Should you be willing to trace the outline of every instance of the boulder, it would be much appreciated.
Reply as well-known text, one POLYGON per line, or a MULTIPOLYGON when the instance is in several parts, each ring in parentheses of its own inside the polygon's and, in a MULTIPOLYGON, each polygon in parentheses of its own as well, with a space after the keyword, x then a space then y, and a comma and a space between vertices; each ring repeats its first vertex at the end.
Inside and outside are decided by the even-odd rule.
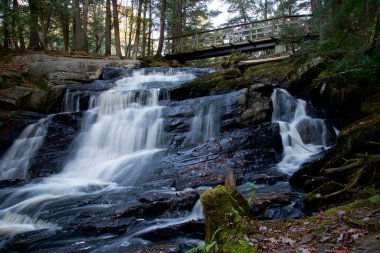
POLYGON ((243 223, 250 217, 250 213, 247 201, 238 193, 230 190, 224 186, 217 186, 216 188, 205 191, 201 196, 201 200, 203 207, 205 219, 205 230, 206 232, 205 241, 207 245, 214 245, 212 249, 216 252, 257 252, 257 247, 252 247, 246 239, 245 240, 247 226, 243 223))
POLYGON ((27 65, 27 74, 31 77, 34 82, 43 87, 53 86, 58 85, 77 84, 85 82, 89 82, 100 78, 102 75, 104 67, 113 67, 130 68, 139 66, 139 61, 123 60, 113 60, 91 59, 63 58, 63 57, 56 60, 44 62, 36 62, 27 65))
POLYGON ((35 111, 39 111, 44 103, 47 95, 47 91, 29 87, 16 86, 6 89, 0 90, 0 104, 2 108, 10 110, 19 109, 35 111))

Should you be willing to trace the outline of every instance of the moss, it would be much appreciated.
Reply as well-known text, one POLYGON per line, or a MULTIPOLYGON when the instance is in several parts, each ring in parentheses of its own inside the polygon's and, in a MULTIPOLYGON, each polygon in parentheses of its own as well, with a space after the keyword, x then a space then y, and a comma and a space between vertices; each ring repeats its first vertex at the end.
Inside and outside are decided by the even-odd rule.
POLYGON ((335 192, 344 188, 344 186, 340 184, 335 182, 336 181, 331 181, 324 183, 324 184, 317 188, 314 192, 319 193, 323 195, 328 194, 334 192, 335 192))
POLYGON ((208 95, 211 93, 222 93, 247 87, 250 85, 247 80, 241 77, 241 72, 237 69, 228 69, 213 73, 195 80, 185 85, 184 87, 189 88, 193 93, 197 95, 204 96, 208 95))
POLYGON ((216 241, 220 252, 226 250, 229 252, 255 252, 253 247, 244 239, 244 235, 246 235, 248 230, 248 224, 247 220, 250 215, 248 204, 246 200, 238 193, 230 190, 224 186, 217 186, 216 188, 205 191, 201 197, 205 218, 205 223, 206 235, 205 239, 206 243, 212 243, 212 239, 216 241))
POLYGON ((379 153, 379 145, 375 145, 370 142, 375 142, 380 140, 380 114, 375 114, 355 122, 342 130, 337 140, 337 151, 341 156, 346 157, 353 154, 358 153, 379 153))
POLYGON ((228 253, 254 253, 258 252, 258 245, 256 245, 253 247, 250 245, 248 241, 244 240, 240 240, 236 242, 232 242, 231 240, 229 241, 227 241, 223 246, 223 250, 227 250, 228 253))
POLYGON ((273 62, 265 63, 249 67, 244 71, 244 76, 248 78, 252 78, 253 77, 261 79, 268 79, 275 82, 281 82, 286 81, 290 73, 293 69, 293 65, 287 61, 285 62, 273 62))

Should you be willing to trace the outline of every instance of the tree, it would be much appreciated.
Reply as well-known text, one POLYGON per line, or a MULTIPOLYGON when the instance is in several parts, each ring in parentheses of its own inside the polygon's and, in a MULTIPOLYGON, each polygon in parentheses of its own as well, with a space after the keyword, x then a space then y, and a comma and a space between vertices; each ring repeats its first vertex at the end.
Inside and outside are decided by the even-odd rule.
POLYGON ((88 20, 89 4, 89 0, 83 0, 83 34, 82 32, 83 40, 83 48, 85 52, 88 52, 88 20))
POLYGON ((130 58, 131 58, 131 48, 133 32, 134 31, 133 26, 135 20, 134 17, 134 0, 131 0, 131 11, 129 28, 129 33, 127 49, 128 52, 127 57, 130 58))
POLYGON ((112 28, 111 17, 111 5, 110 0, 107 0, 106 3, 106 10, 105 29, 105 56, 107 56, 111 55, 111 32, 112 28))
POLYGON ((157 49, 156 56, 160 56, 162 53, 164 38, 165 28, 166 10, 166 0, 162 0, 161 6, 160 17, 160 31, 158 47, 157 49))
POLYGON ((7 48, 10 47, 10 32, 9 30, 11 11, 10 12, 9 1, 7 0, 1 0, 1 5, 3 12, 3 46, 7 48))
POLYGON ((142 57, 145 57, 146 49, 146 45, 147 33, 146 28, 147 30, 147 7, 148 5, 147 1, 149 0, 145 0, 143 6, 143 11, 142 28, 143 33, 142 40, 142 51, 141 53, 142 57))
POLYGON ((24 22, 17 0, 13 0, 13 7, 12 22, 15 24, 12 24, 14 31, 12 31, 12 33, 15 32, 14 36, 16 37, 15 40, 17 41, 13 42, 15 43, 16 50, 17 48, 16 44, 20 50, 23 51, 26 49, 23 34, 23 28, 24 22), (19 43, 19 45, 18 46, 17 39, 19 43))
POLYGON ((112 0, 113 10, 113 17, 114 27, 115 45, 116 55, 121 58, 122 56, 120 42, 119 22, 118 13, 118 7, 117 0, 112 0))
POLYGON ((149 20, 148 37, 148 53, 147 51, 148 56, 151 56, 152 54, 152 49, 153 51, 152 44, 152 37, 151 39, 152 33, 153 22, 152 13, 152 0, 149 0, 149 20))
POLYGON ((82 33, 81 20, 80 15, 80 11, 79 0, 73 0, 73 19, 74 23, 73 28, 73 49, 74 51, 78 51, 83 50, 82 33))
POLYGON ((68 0, 67 0, 60 2, 59 20, 61 20, 60 21, 63 38, 64 50, 67 51, 69 50, 70 44, 70 12, 68 6, 68 0))
POLYGON ((33 50, 40 50, 41 48, 40 43, 40 39, 38 29, 38 19, 39 7, 40 5, 39 0, 28 0, 30 13, 29 28, 29 42, 28 49, 33 50))
POLYGON ((144 1, 145 0, 139 0, 138 7, 137 19, 136 24, 136 31, 134 44, 134 48, 133 52, 132 59, 136 60, 137 58, 139 46, 140 39, 141 25, 141 19, 142 5, 144 1))

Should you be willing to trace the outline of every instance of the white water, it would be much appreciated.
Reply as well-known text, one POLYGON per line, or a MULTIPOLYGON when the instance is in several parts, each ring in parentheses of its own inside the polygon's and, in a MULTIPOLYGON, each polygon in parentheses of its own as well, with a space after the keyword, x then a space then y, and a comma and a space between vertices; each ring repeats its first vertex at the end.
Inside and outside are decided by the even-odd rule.
POLYGON ((216 102, 207 102, 200 105, 200 107, 197 112, 192 121, 187 137, 189 143, 196 143, 203 142, 214 139, 218 136, 220 125, 219 127, 220 118, 219 120, 220 115, 218 105, 216 102))
POLYGON ((0 235, 13 235, 19 233, 31 231, 39 229, 48 228, 56 228, 58 227, 54 224, 47 222, 42 221, 37 219, 38 218, 30 218, 29 216, 12 213, 6 213, 0 221, 0 235))
POLYGON ((51 119, 50 115, 49 117, 40 120, 36 123, 32 124, 25 128, 18 138, 14 142, 5 154, 1 157, 0 162, 0 179, 26 179, 28 170, 30 166, 31 159, 35 156, 37 152, 43 143, 47 132, 47 129, 51 119))
POLYGON ((79 112, 80 110, 80 91, 77 91, 73 92, 69 89, 67 89, 65 93, 63 101, 62 110, 64 112, 79 112))
MULTIPOLYGON (((94 193, 122 186, 133 186, 144 174, 149 173, 147 165, 151 162, 155 154, 164 148, 163 141, 164 136, 162 112, 163 107, 159 105, 160 89, 148 87, 151 82, 165 81, 167 85, 194 79, 195 75, 171 70, 167 73, 153 73, 145 74, 143 70, 137 70, 132 75, 116 82, 116 86, 110 90, 102 93, 96 98, 91 98, 90 109, 86 113, 82 123, 82 130, 78 137, 76 150, 72 158, 66 165, 61 173, 44 179, 38 183, 31 183, 10 193, 0 204, 0 224, 10 224, 7 213, 20 214, 28 213, 33 220, 38 219, 38 215, 43 209, 44 204, 65 197, 94 193)), ((50 227, 50 223, 41 223, 35 228, 50 227)), ((63 108, 75 111, 74 107, 68 105, 63 108)), ((14 227, 14 232, 20 231, 18 227, 13 224, 10 228, 14 227)), ((25 221, 18 224, 25 227, 25 221)), ((15 152, 21 148, 18 147, 15 152)))
POLYGON ((290 175, 298 169, 302 164, 306 162, 314 155, 324 150, 329 148, 329 144, 330 132, 324 120, 308 116, 306 110, 306 102, 300 99, 297 100, 290 95, 286 90, 280 89, 276 89, 273 93, 271 97, 273 104, 272 122, 278 122, 280 127, 280 133, 282 140, 284 157, 278 165, 278 169, 285 173, 290 175))

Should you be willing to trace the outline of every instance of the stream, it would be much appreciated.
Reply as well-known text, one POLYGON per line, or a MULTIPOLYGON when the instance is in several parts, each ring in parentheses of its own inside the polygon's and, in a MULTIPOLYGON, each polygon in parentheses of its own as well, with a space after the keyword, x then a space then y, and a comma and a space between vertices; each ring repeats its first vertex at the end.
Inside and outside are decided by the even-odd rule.
POLYGON ((323 120, 310 116, 305 101, 295 99, 283 89, 274 89, 271 97, 246 89, 203 97, 197 97, 190 92, 176 96, 177 92, 185 83, 211 72, 211 69, 179 68, 116 69, 108 69, 103 79, 89 84, 68 87, 62 99, 61 112, 41 117, 25 128, 0 159, 0 251, 57 252, 123 252, 152 249, 174 252, 182 252, 201 243, 204 237, 204 226, 202 208, 199 199, 205 189, 224 183, 225 170, 232 169, 239 185, 238 190, 244 195, 248 193, 247 182, 255 182, 259 186, 258 197, 265 197, 269 193, 284 193, 286 200, 266 207, 259 217, 265 219, 300 217, 302 213, 298 194, 290 188, 287 179, 300 165, 333 145, 337 134, 335 129, 323 120), (260 101, 262 111, 266 116, 261 120, 253 123, 245 120, 247 108, 258 108, 254 101, 260 101))

